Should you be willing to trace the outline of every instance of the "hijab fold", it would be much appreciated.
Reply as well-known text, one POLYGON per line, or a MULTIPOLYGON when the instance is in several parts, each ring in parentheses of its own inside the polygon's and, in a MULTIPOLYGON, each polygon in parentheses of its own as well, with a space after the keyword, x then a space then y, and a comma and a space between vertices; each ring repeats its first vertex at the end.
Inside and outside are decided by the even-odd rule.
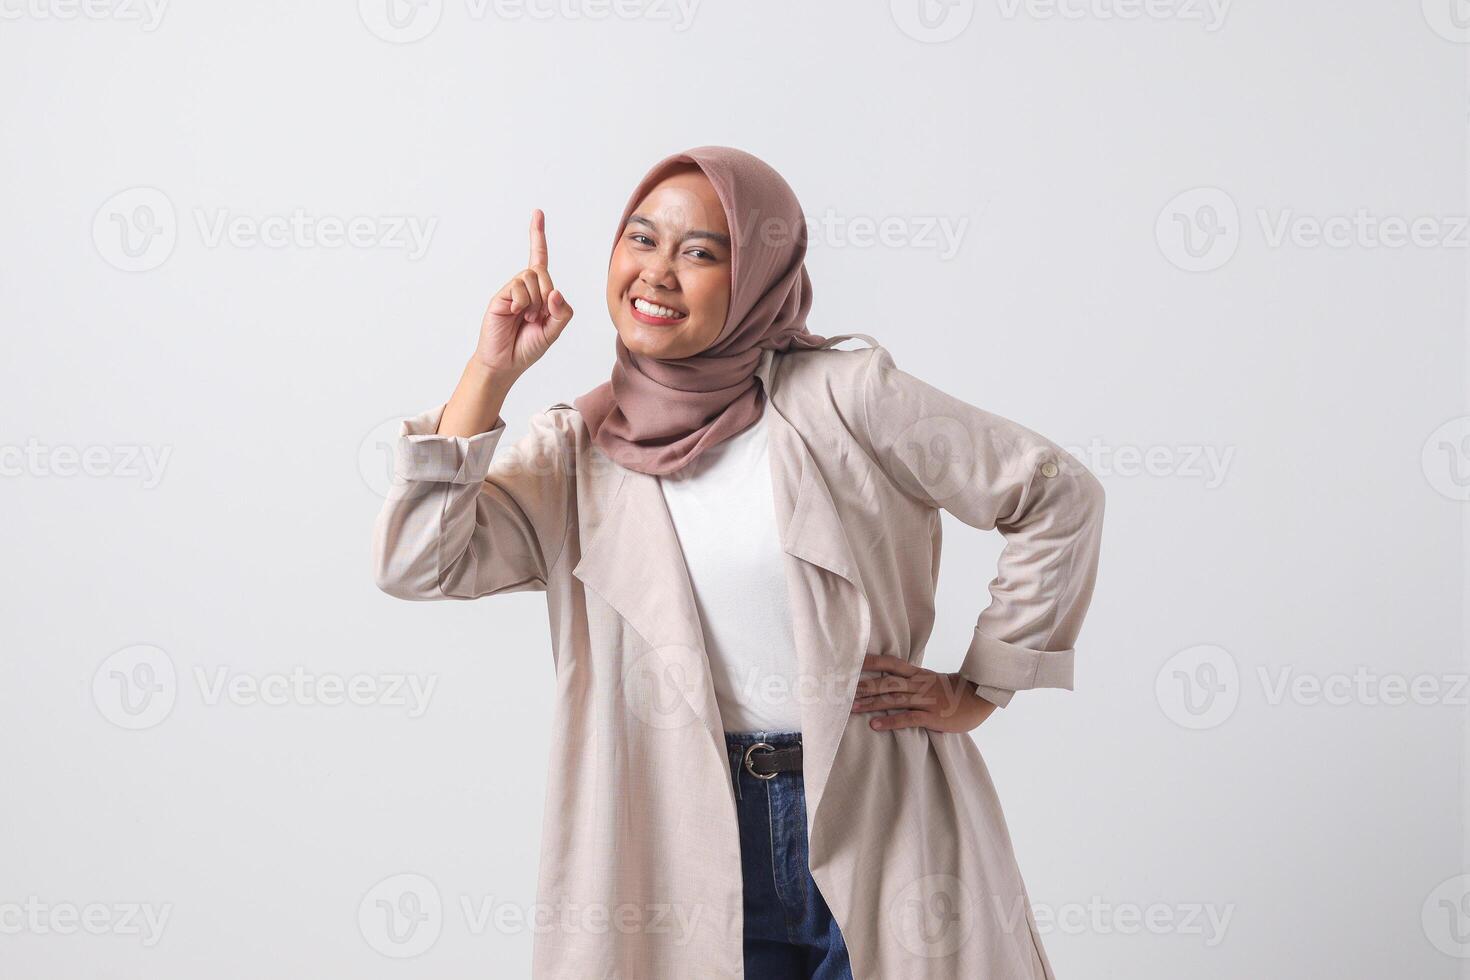
POLYGON ((614 250, 630 215, 673 165, 695 163, 711 182, 722 204, 731 233, 731 297, 726 322, 714 342, 701 353, 680 359, 658 359, 631 352, 618 336, 611 379, 573 400, 597 446, 621 466, 655 476, 679 471, 705 451, 748 428, 761 416, 765 396, 755 374, 765 350, 813 349, 827 345, 828 339, 806 330, 806 318, 812 302, 812 286, 804 263, 808 233, 798 198, 780 174, 757 157, 729 146, 700 146, 667 157, 652 166, 633 191, 619 220, 614 250))

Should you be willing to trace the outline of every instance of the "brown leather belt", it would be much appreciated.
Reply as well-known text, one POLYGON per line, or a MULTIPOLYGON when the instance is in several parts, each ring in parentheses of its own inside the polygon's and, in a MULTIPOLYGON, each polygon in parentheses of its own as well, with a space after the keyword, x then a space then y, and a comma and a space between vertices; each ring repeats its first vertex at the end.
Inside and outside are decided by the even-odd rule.
POLYGON ((799 772, 802 768, 802 746, 799 742, 795 744, 778 748, 764 742, 756 742, 745 748, 742 760, 743 767, 757 778, 770 779, 782 772, 799 772))

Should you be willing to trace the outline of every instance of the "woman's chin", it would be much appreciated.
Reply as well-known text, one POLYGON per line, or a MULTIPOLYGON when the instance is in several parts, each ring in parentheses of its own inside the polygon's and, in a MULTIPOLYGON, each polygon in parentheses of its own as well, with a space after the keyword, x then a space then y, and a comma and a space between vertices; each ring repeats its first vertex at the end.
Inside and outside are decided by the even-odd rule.
POLYGON ((619 325, 618 330, 622 343, 633 353, 652 358, 675 359, 689 356, 691 352, 684 349, 687 345, 687 333, 680 327, 659 327, 633 322, 619 325))

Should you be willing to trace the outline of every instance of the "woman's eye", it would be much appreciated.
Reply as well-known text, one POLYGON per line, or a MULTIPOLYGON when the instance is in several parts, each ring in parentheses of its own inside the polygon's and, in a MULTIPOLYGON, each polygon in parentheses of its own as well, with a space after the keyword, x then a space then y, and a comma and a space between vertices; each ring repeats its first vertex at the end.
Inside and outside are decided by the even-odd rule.
POLYGON ((690 254, 702 259, 714 260, 716 256, 704 249, 691 249, 690 254))
POLYGON ((631 240, 632 240, 641 244, 646 243, 651 245, 652 241, 647 236, 640 233, 634 233, 629 236, 631 240))

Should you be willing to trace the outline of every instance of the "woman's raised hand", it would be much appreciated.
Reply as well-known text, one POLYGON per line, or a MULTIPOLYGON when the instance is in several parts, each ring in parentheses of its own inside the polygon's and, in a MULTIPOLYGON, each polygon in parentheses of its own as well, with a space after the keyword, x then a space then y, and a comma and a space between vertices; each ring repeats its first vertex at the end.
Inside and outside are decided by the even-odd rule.
POLYGON ((533 209, 530 228, 530 256, 527 268, 516 274, 492 298, 484 315, 474 360, 493 375, 512 382, 543 356, 571 319, 574 312, 560 291, 555 289, 548 271, 548 252, 542 210, 533 209))

